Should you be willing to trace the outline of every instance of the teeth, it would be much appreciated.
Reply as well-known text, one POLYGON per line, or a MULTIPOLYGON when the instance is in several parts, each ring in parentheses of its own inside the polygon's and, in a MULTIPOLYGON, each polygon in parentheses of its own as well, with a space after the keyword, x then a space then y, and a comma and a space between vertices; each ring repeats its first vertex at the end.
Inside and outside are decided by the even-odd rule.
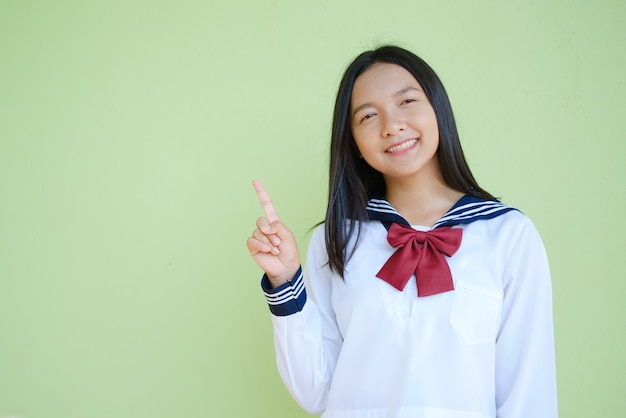
POLYGON ((413 146, 413 145, 417 143, 417 139, 412 139, 396 146, 390 148, 386 150, 386 152, 391 153, 401 151, 409 148, 413 146))

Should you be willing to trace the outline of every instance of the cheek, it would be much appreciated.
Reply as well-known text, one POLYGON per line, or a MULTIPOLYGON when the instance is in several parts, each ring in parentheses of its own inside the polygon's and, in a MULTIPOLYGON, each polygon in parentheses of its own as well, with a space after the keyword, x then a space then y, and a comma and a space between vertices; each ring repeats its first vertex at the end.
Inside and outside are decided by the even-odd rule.
POLYGON ((433 108, 429 107, 430 108, 422 107, 424 108, 416 109, 416 110, 413 116, 417 120, 421 123, 430 125, 431 124, 437 124, 437 118, 433 108))
POLYGON ((431 110, 431 113, 427 115, 428 121, 428 122, 432 127, 438 131, 438 124, 436 115, 434 112, 434 110, 431 110))
POLYGON ((362 139, 362 135, 360 135, 358 131, 352 130, 352 145, 354 150, 356 154, 359 158, 363 158, 363 153, 367 154, 367 147, 365 143, 362 139))
POLYGON ((355 142, 353 142, 357 150, 362 151, 362 149, 366 146, 366 142, 363 137, 362 130, 354 130, 353 128, 352 132, 353 140, 355 142))
POLYGON ((370 146, 375 143, 378 142, 377 137, 378 139, 377 133, 380 132, 378 127, 374 123, 370 123, 365 126, 360 126, 356 127, 351 130, 353 138, 355 143, 360 148, 364 148, 370 146))

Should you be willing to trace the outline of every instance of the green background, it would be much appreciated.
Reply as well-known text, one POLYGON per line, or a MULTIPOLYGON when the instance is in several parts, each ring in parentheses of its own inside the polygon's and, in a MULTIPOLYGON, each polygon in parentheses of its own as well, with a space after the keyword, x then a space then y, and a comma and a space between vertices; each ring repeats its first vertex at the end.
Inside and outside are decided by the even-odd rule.
POLYGON ((260 273, 244 243, 261 211, 249 181, 262 178, 285 222, 292 227, 305 252, 309 228, 324 217, 330 121, 335 91, 344 66, 360 51, 387 42, 398 43, 420 54, 436 69, 449 91, 469 163, 482 186, 526 212, 536 223, 549 253, 553 278, 560 417, 626 417, 626 313, 623 259, 626 205, 625 131, 626 2, 614 0, 490 1, 255 0, 57 1, 0 0, 0 417, 42 418, 105 417, 305 417, 282 386, 275 368, 269 314, 259 288, 260 273))

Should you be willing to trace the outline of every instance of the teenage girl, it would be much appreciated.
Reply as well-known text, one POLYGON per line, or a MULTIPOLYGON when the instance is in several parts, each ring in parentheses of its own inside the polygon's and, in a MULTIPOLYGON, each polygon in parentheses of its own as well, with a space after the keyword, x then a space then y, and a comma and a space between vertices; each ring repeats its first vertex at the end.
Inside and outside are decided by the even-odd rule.
POLYGON ((550 274, 543 244, 532 222, 519 211, 500 202, 477 184, 464 158, 449 100, 440 79, 423 60, 406 50, 390 45, 360 54, 347 69, 341 82, 335 105, 331 144, 329 198, 325 222, 314 230, 309 249, 306 271, 301 269, 298 249, 292 233, 280 220, 266 191, 258 181, 253 182, 265 213, 246 244, 253 258, 266 273, 261 281, 272 315, 278 369, 287 388, 304 410, 330 418, 552 418, 557 417, 550 274))

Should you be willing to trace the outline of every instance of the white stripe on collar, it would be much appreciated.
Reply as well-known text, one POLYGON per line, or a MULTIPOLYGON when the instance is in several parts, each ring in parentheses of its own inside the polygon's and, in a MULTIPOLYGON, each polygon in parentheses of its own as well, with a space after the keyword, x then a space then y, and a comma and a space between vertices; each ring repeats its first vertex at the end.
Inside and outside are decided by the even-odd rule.
MULTIPOLYGON (((497 200, 487 200, 468 195, 465 195, 440 219, 434 224, 433 228, 448 226, 459 224, 466 224, 483 219, 491 219, 510 211, 516 209, 506 205, 497 200)), ((379 220, 384 223, 389 223, 396 222, 401 224, 410 225, 387 200, 375 198, 377 199, 370 199, 367 205, 367 210, 368 214, 372 220, 379 220)))

